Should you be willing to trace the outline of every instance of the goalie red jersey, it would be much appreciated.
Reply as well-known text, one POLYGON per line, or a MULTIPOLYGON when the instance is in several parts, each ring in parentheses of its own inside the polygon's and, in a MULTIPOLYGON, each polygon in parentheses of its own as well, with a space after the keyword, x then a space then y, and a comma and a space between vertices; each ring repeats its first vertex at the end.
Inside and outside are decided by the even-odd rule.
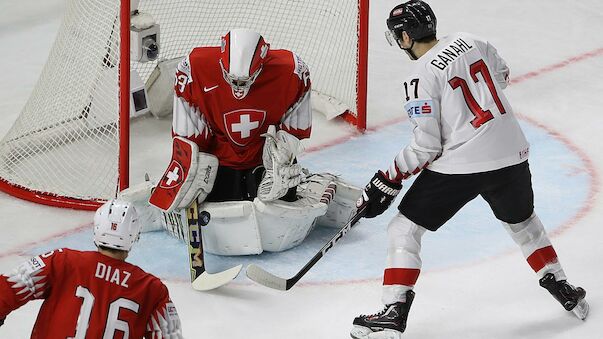
POLYGON ((196 48, 179 64, 176 74, 173 120, 173 135, 187 138, 199 144, 199 151, 215 155, 219 160, 219 165, 239 170, 252 168, 262 163, 262 149, 265 139, 260 135, 267 131, 269 125, 275 125, 300 139, 309 137, 311 129, 310 88, 309 69, 297 55, 287 50, 270 50, 267 44, 261 40, 251 58, 245 63, 249 68, 244 79, 230 77, 234 63, 228 58, 234 58, 234 52, 228 53, 228 34, 223 40, 222 47, 204 47, 196 48), (248 83, 238 88, 237 84, 244 82, 248 83))
POLYGON ((45 299, 42 305, 30 338, 131 338, 165 338, 165 334, 172 333, 171 328, 180 328, 180 323, 175 307, 170 301, 167 288, 159 279, 128 263, 109 257, 98 252, 83 252, 67 249, 59 249, 30 259, 7 276, 0 275, 0 320, 13 310, 34 299, 45 299))

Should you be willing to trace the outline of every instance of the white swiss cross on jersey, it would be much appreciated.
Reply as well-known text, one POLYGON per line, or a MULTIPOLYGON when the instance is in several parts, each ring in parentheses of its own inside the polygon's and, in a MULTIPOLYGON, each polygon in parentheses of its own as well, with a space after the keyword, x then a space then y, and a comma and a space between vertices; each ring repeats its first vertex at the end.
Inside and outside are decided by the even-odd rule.
POLYGON ((253 139, 252 137, 256 136, 264 122, 266 117, 266 111, 247 109, 241 109, 233 111, 224 114, 224 122, 225 128, 230 139, 239 146, 245 146, 253 139))

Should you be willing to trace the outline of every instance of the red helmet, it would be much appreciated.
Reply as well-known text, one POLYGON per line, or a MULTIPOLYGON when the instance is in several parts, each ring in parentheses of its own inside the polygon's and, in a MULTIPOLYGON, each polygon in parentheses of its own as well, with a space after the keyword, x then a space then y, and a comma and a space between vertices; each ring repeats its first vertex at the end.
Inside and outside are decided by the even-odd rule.
POLYGON ((238 99, 243 99, 248 93, 251 86, 261 71, 266 57, 269 50, 269 44, 265 42, 263 37, 259 34, 253 31, 244 29, 233 29, 224 36, 221 40, 221 49, 220 64, 225 81, 230 84, 234 97, 238 99))

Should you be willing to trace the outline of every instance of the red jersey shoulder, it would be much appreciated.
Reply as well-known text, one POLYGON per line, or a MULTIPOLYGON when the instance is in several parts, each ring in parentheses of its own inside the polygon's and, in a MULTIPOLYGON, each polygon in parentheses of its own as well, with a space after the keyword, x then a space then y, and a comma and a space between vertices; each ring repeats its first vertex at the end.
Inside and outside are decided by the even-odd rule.
POLYGON ((176 72, 175 87, 177 91, 177 94, 184 94, 185 90, 188 85, 196 83, 198 84, 206 82, 206 78, 211 77, 215 77, 216 72, 219 71, 219 57, 220 49, 217 47, 196 47, 178 64, 176 72))
POLYGON ((208 82, 208 78, 213 78, 221 73, 219 64, 220 52, 220 47, 197 47, 192 50, 188 57, 183 60, 183 61, 188 59, 189 67, 188 74, 192 77, 191 82, 196 81, 202 83, 208 82))
POLYGON ((55 265, 63 263, 64 264, 72 262, 77 262, 81 258, 82 254, 87 252, 75 250, 67 248, 60 248, 35 256, 29 260, 30 264, 34 265, 43 265, 50 264, 51 262, 55 265))
POLYGON ((196 47, 189 53, 188 58, 190 63, 190 67, 193 69, 201 68, 202 69, 207 66, 219 62, 220 52, 220 47, 196 47))
POLYGON ((45 276, 49 274, 49 272, 62 271, 69 271, 69 262, 73 261, 70 257, 77 257, 80 251, 60 248, 48 252, 31 257, 21 265, 22 273, 30 275, 37 275, 42 274, 45 276))
POLYGON ((265 71, 269 72, 280 73, 284 75, 295 75, 300 80, 309 79, 309 69, 305 62, 295 53, 291 51, 282 49, 278 49, 276 50, 270 50, 265 64, 265 71))

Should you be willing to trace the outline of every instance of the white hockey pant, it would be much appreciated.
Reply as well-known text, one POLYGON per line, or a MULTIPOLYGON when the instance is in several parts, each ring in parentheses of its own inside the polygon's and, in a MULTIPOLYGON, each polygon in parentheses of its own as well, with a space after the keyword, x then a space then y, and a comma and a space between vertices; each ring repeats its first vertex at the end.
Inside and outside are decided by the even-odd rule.
POLYGON ((384 274, 382 300, 384 304, 388 304, 406 301, 406 292, 412 289, 416 282, 420 273, 422 262, 420 257, 421 239, 426 230, 423 226, 418 225, 411 221, 399 212, 391 221, 388 226, 387 232, 388 240, 388 253, 386 267, 384 274))
POLYGON ((547 235, 543 225, 537 215, 534 213, 527 219, 520 223, 514 224, 502 223, 515 242, 519 245, 524 256, 531 267, 537 274, 540 279, 548 273, 554 273, 556 280, 566 280, 565 274, 558 259, 554 249, 547 235))

